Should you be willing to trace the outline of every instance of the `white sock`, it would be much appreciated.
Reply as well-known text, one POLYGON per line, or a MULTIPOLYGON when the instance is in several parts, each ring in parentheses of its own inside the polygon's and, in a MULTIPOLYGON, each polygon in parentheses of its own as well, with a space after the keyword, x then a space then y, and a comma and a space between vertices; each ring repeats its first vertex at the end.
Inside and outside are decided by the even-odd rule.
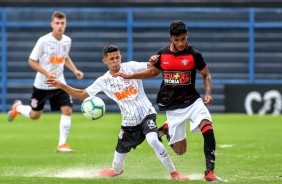
POLYGON ((17 111, 24 116, 28 118, 30 118, 31 106, 27 105, 18 105, 16 108, 17 111))
POLYGON ((63 115, 62 113, 60 121, 60 127, 59 125, 60 130, 59 143, 59 145, 65 144, 67 139, 67 135, 68 136, 71 124, 71 116, 63 115))
POLYGON ((124 168, 126 158, 127 158, 128 153, 119 153, 116 151, 115 150, 114 159, 112 164, 112 168, 115 170, 116 174, 120 174, 124 168))
POLYGON ((163 145, 159 142, 157 133, 155 132, 149 132, 151 133, 146 134, 146 139, 149 144, 154 150, 157 156, 170 173, 176 171, 175 168, 174 164, 173 164, 171 159, 167 151, 163 145))

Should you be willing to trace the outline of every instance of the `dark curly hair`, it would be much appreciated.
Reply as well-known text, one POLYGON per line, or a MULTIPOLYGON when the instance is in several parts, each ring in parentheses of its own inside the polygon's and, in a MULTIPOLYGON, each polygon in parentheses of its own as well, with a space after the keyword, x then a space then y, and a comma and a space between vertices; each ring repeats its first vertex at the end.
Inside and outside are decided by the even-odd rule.
POLYGON ((169 29, 170 35, 175 36, 177 36, 181 34, 185 34, 189 32, 188 31, 186 24, 181 21, 173 21, 171 24, 169 29))

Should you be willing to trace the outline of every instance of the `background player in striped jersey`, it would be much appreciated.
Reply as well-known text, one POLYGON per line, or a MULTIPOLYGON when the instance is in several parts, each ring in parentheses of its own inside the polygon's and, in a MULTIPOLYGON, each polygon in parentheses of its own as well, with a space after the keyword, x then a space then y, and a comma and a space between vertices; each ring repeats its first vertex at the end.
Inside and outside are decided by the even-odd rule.
POLYGON ((30 105, 23 105, 20 100, 16 100, 8 114, 8 120, 11 121, 19 114, 21 114, 28 118, 35 120, 39 119, 44 109, 45 102, 48 100, 50 101, 51 110, 60 110, 61 112, 59 141, 57 149, 58 152, 72 152, 73 150, 66 144, 67 138, 71 124, 72 104, 72 99, 67 93, 62 90, 55 87, 50 87, 45 84, 46 78, 55 78, 63 83, 66 83, 64 76, 64 64, 73 72, 77 79, 82 79, 85 74, 76 68, 69 55, 69 53, 71 46, 71 38, 65 35, 64 34, 66 27, 66 15, 62 12, 57 11, 53 13, 51 22, 52 32, 40 37, 33 49, 28 62, 31 67, 36 71, 37 71, 34 83, 30 105))
POLYGON ((209 111, 204 104, 212 104, 213 100, 211 96, 211 76, 201 53, 192 46, 188 44, 187 40, 188 36, 188 31, 186 25, 180 21, 173 21, 169 28, 171 44, 161 49, 158 54, 151 57, 150 60, 158 61, 154 66, 144 71, 135 74, 121 73, 114 74, 116 76, 120 76, 125 79, 144 79, 154 77, 160 74, 162 70, 163 80, 157 98, 157 102, 160 110, 166 111, 167 121, 168 123, 162 127, 164 134, 168 134, 169 144, 177 155, 185 154, 187 145, 186 140, 186 120, 190 120, 190 131, 195 133, 201 131, 204 139, 204 150, 206 162, 206 169, 204 179, 207 181, 221 181, 223 180, 214 174, 216 144, 212 124, 212 119, 209 111), (200 97, 199 93, 195 90, 196 70, 199 70, 203 78, 204 82, 205 91, 204 102, 200 97))
POLYGON ((112 168, 103 170, 99 172, 99 176, 104 177, 113 177, 123 173, 124 164, 127 157, 132 148, 135 148, 146 139, 149 144, 154 150, 157 156, 170 173, 171 179, 178 180, 186 180, 189 178, 183 175, 176 170, 167 151, 163 145, 159 142, 158 138, 156 122, 156 112, 151 103, 145 94, 142 82, 142 80, 125 80, 119 77, 115 78, 112 75, 118 72, 133 73, 144 70, 148 67, 150 67, 150 62, 138 62, 132 61, 124 63, 121 63, 121 55, 118 47, 114 45, 108 45, 104 47, 103 54, 103 62, 108 66, 109 70, 104 75, 100 77, 91 85, 84 90, 73 88, 55 79, 51 78, 46 81, 48 85, 57 87, 67 92, 72 96, 83 100, 90 96, 95 96, 98 92, 103 92, 117 103, 121 111, 122 117, 122 122, 117 144, 112 165, 112 168))

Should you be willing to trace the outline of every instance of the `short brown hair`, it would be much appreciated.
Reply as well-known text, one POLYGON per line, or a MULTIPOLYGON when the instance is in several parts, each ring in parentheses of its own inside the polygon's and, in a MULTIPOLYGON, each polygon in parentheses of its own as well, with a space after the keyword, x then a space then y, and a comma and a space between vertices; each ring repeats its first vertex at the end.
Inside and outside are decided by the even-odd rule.
POLYGON ((108 54, 109 53, 115 52, 119 51, 119 50, 118 46, 114 45, 106 45, 103 50, 103 55, 105 58, 108 54))
POLYGON ((54 13, 53 11, 52 18, 52 22, 54 18, 62 19, 66 18, 66 17, 65 13, 59 11, 55 11, 54 13))

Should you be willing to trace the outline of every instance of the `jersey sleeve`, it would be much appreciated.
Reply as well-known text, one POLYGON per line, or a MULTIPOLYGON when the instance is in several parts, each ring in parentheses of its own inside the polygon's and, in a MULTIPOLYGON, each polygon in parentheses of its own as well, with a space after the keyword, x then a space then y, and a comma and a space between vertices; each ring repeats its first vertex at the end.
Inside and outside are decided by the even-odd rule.
POLYGON ((153 65, 155 67, 160 70, 162 70, 161 65, 160 67, 161 61, 161 52, 159 51, 157 55, 159 55, 158 61, 153 65))
POLYGON ((72 40, 69 36, 69 40, 70 44, 68 45, 67 52, 67 57, 71 57, 69 55, 71 49, 72 41, 72 40))
POLYGON ((96 94, 102 91, 101 85, 102 87, 103 85, 101 78, 98 78, 93 84, 89 86, 85 89, 86 91, 89 95, 90 96, 96 96, 96 94))
POLYGON ((32 51, 29 57, 31 59, 37 61, 40 57, 44 50, 44 41, 41 37, 37 42, 32 51))
POLYGON ((126 65, 128 68, 129 69, 134 73, 146 70, 147 68, 147 62, 143 62, 129 61, 131 62, 127 62, 126 65))
POLYGON ((195 66, 197 70, 201 70, 200 71, 206 67, 206 64, 203 57, 202 58, 202 54, 200 52, 196 52, 194 55, 195 62, 195 66))

